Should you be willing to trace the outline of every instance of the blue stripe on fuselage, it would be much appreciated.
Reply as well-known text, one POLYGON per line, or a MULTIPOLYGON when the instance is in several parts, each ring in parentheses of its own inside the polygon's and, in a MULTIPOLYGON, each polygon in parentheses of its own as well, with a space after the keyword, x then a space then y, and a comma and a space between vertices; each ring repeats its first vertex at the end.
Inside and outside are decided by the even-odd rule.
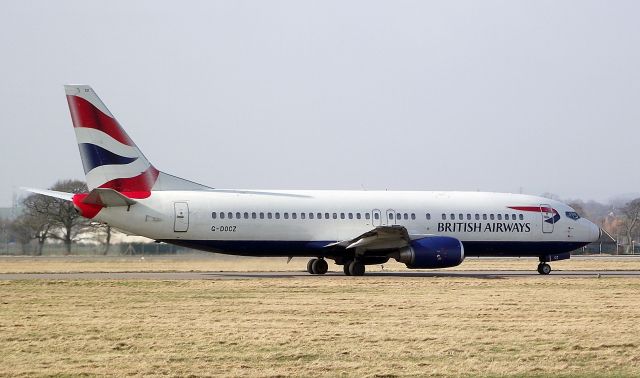
MULTIPOLYGON (((327 248, 326 246, 335 241, 275 241, 203 240, 165 239, 160 241, 181 246, 205 251, 236 255, 253 256, 310 256, 321 257, 344 256, 344 249, 340 247, 327 248)), ((467 241, 463 243, 466 256, 544 256, 549 254, 571 252, 590 243, 587 242, 480 242, 467 241)))

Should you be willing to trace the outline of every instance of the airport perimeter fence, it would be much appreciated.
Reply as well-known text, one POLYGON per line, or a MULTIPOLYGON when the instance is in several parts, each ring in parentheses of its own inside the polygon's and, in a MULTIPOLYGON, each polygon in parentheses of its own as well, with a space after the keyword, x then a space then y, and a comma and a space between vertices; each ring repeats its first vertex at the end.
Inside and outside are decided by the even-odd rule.
MULTIPOLYGON (((112 244, 108 252, 105 253, 105 246, 97 244, 87 244, 77 243, 72 245, 70 254, 67 252, 65 246, 59 243, 50 243, 45 245, 42 251, 42 256, 63 256, 67 255, 76 256, 117 256, 140 255, 171 255, 194 252, 193 250, 163 243, 120 243, 112 244)), ((6 243, 0 247, 0 255, 9 256, 37 256, 37 245, 30 245, 24 248, 18 243, 6 243)))

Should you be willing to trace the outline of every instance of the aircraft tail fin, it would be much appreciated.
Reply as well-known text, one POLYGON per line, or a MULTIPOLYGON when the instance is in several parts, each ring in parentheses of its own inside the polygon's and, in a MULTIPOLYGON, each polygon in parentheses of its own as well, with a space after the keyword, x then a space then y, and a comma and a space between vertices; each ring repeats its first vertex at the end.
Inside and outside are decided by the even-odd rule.
POLYGON ((120 193, 124 193, 131 198, 145 198, 149 196, 152 190, 206 190, 211 188, 199 184, 160 172, 148 160, 89 85, 65 85, 65 91, 77 140, 89 190, 100 188, 112 189, 120 193))

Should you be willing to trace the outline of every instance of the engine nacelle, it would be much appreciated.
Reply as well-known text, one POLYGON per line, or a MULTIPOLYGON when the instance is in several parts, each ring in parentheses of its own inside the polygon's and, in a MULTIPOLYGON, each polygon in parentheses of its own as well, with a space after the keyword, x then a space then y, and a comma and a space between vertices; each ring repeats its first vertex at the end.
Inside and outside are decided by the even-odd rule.
POLYGON ((411 269, 433 269, 451 267, 461 264, 464 259, 464 248, 461 242, 456 238, 444 236, 430 236, 419 239, 412 240, 409 247, 402 249, 396 259, 411 269))

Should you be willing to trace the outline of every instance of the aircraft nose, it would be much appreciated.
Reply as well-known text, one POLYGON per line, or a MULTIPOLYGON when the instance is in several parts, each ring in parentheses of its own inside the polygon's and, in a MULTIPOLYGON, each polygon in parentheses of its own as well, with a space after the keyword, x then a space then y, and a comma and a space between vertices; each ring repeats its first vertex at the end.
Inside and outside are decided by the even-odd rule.
POLYGON ((591 221, 589 225, 590 229, 590 241, 593 242, 597 241, 601 236, 602 234, 602 230, 595 224, 593 223, 591 221))

